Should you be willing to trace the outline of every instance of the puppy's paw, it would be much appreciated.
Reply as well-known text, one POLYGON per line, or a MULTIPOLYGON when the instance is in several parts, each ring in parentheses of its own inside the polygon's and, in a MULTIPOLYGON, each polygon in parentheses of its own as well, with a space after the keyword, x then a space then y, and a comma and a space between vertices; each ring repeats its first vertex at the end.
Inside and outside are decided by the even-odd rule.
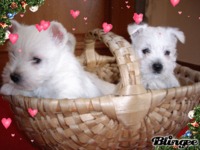
POLYGON ((12 92, 14 87, 12 85, 8 84, 4 84, 4 86, 3 84, 0 90, 0 94, 7 95, 12 95, 12 92))

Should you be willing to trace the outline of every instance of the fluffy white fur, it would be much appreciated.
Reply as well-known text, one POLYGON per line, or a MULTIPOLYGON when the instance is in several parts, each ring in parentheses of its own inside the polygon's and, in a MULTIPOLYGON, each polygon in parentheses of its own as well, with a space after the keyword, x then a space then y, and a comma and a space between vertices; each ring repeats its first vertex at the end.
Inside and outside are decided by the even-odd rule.
POLYGON ((174 69, 176 65, 176 50, 177 40, 178 40, 183 43, 185 42, 185 38, 184 33, 180 31, 176 28, 172 28, 168 27, 169 28, 161 27, 153 27, 149 26, 146 24, 139 25, 135 24, 130 24, 128 27, 128 32, 130 35, 132 41, 132 45, 133 49, 138 56, 140 64, 140 69, 142 77, 142 84, 144 85, 146 89, 162 89, 181 86, 179 84, 179 83, 174 74, 174 69), (159 66, 155 69, 156 67, 154 66, 159 66))
POLYGON ((60 99, 65 98, 87 98, 100 96, 105 94, 109 94, 113 93, 115 89, 114 85, 107 82, 101 80, 96 76, 83 70, 82 66, 79 63, 74 55, 74 50, 76 41, 74 36, 66 31, 64 27, 58 22, 52 21, 50 27, 45 31, 39 32, 34 25, 30 26, 22 25, 15 21, 12 21, 12 25, 13 33, 17 33, 19 36, 19 38, 15 45, 10 43, 9 50, 9 61, 5 67, 2 75, 3 79, 3 85, 1 89, 1 93, 5 95, 21 95, 33 97, 52 98, 60 99), (20 81, 16 83, 11 79, 11 74, 16 73, 20 79, 20 81), (104 91, 105 87, 109 87, 107 91, 104 91), (41 60, 38 64, 37 62, 39 58, 41 60), (21 52, 18 50, 21 49, 21 52))

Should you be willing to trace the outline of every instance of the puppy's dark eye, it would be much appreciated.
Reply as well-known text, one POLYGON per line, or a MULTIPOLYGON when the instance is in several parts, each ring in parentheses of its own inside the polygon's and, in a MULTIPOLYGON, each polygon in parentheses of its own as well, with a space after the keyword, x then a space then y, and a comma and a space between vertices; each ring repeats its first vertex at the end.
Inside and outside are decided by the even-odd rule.
POLYGON ((34 57, 33 58, 33 63, 35 64, 39 64, 42 60, 40 58, 34 57))
POLYGON ((146 48, 142 50, 143 54, 151 53, 149 52, 151 51, 147 48, 146 48))
POLYGON ((168 50, 166 50, 165 53, 166 56, 169 56, 170 55, 170 51, 168 50))

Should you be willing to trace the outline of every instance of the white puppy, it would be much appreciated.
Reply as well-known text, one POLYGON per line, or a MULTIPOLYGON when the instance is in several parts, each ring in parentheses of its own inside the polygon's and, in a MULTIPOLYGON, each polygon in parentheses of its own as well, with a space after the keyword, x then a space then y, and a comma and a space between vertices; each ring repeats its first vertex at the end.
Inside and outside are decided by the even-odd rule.
POLYGON ((10 43, 9 50, 9 61, 4 69, 2 76, 3 78, 3 85, 1 89, 1 93, 7 95, 21 95, 33 97, 52 98, 60 99, 65 98, 86 98, 95 97, 99 96, 103 94, 111 94, 114 90, 115 86, 111 84, 101 80, 87 72, 83 70, 83 69, 74 55, 74 50, 76 41, 73 35, 67 32, 63 26, 59 23, 54 21, 51 22, 49 28, 40 32, 36 28, 34 25, 30 26, 21 25, 15 21, 12 21, 12 27, 13 33, 17 33, 19 37, 15 44, 10 43), (111 87, 108 91, 104 92, 104 87, 111 87))
POLYGON ((174 74, 174 69, 176 65, 176 50, 177 40, 178 40, 183 43, 184 43, 185 39, 184 33, 180 31, 176 28, 155 27, 151 27, 146 24, 139 25, 135 24, 130 24, 128 27, 128 31, 130 35, 132 42, 132 47, 139 59, 140 64, 140 68, 142 79, 142 83, 146 89, 162 89, 181 86, 179 84, 179 83, 174 74))

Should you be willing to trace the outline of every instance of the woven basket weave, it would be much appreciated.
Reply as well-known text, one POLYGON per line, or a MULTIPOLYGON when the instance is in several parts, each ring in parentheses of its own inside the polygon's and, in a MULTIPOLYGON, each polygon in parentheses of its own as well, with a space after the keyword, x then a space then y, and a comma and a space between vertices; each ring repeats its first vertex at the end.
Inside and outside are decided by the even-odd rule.
POLYGON ((200 73, 185 67, 177 66, 175 71, 179 80, 181 81, 182 86, 178 88, 174 88, 163 90, 145 90, 140 82, 140 74, 137 60, 132 52, 130 44, 123 38, 111 32, 105 34, 101 29, 96 29, 86 35, 85 51, 79 59, 86 69, 94 72, 100 77, 108 81, 115 83, 120 80, 119 89, 115 95, 111 95, 88 99, 64 100, 56 100, 32 98, 19 96, 11 96, 5 97, 10 103, 16 118, 16 121, 20 129, 31 139, 43 149, 51 150, 97 150, 104 149, 108 150, 123 149, 121 150, 146 149, 151 149, 152 145, 151 140, 153 136, 160 135, 166 136, 169 135, 175 135, 186 125, 189 120, 187 115, 190 110, 200 102, 200 73), (110 49, 114 57, 102 56, 96 53, 94 49, 96 40, 103 41, 106 46, 110 49), (31 117, 28 112, 28 108, 37 109, 38 113, 35 117, 31 117))

